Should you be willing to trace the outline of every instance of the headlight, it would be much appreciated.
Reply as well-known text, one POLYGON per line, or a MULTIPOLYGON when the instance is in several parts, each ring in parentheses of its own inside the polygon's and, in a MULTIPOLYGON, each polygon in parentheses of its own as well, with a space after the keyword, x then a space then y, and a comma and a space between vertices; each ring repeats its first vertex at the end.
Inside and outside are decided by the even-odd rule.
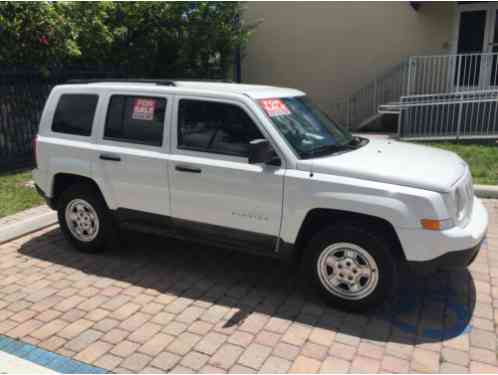
POLYGON ((464 227, 467 223, 472 214, 472 210, 474 197, 473 182, 470 172, 465 179, 463 179, 456 188, 454 194, 455 207, 456 209, 455 218, 456 222, 459 226, 464 227))
POLYGON ((456 219, 459 224, 465 217, 465 197, 462 187, 458 187, 456 191, 456 207, 457 211, 456 212, 457 214, 456 219))

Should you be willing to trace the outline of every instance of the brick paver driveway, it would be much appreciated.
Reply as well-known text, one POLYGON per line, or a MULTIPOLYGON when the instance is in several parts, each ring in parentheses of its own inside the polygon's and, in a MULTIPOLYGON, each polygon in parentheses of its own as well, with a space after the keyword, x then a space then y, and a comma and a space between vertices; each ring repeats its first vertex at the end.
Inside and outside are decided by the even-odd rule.
POLYGON ((214 371, 249 372, 330 372, 334 371, 403 372, 412 371, 451 372, 468 371, 497 373, 498 275, 498 201, 487 200, 486 204, 490 213, 490 233, 486 244, 470 270, 439 273, 433 277, 405 282, 398 300, 374 312, 360 315, 344 313, 326 306, 297 279, 295 268, 278 262, 177 241, 130 233, 121 249, 98 255, 81 254, 69 247, 55 227, 0 246, 0 334, 20 339, 94 365, 118 372, 214 371))

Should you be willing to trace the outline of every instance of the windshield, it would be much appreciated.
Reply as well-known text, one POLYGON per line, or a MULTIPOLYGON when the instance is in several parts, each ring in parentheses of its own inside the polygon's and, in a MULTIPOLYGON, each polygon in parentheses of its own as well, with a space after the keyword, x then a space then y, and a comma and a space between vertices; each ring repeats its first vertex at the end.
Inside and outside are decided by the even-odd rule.
POLYGON ((336 123, 320 110, 305 96, 300 97, 278 98, 258 100, 260 105, 275 125, 279 131, 299 156, 301 158, 308 158, 330 153, 338 149, 347 148, 353 141, 353 137, 349 131, 336 123))

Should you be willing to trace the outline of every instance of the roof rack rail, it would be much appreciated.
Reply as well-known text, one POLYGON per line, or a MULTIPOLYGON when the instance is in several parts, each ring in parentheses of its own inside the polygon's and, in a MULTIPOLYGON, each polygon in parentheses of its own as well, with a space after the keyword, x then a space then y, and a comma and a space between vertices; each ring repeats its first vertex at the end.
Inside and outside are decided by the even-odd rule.
POLYGON ((185 77, 187 78, 174 78, 174 81, 183 81, 196 82, 215 83, 237 83, 232 80, 228 79, 219 79, 199 78, 191 78, 185 77))
POLYGON ((114 79, 110 78, 104 79, 70 79, 65 83, 72 84, 82 84, 107 82, 112 83, 149 83, 158 85, 171 86, 177 86, 173 80, 165 79, 126 79, 118 78, 114 79))

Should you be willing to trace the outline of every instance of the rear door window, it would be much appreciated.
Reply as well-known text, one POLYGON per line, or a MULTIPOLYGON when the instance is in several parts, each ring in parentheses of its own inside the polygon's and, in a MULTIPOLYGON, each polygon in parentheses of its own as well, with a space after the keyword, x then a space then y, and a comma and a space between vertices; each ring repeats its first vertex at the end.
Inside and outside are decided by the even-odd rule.
POLYGON ((60 98, 56 108, 52 125, 52 131, 54 132, 77 135, 90 137, 98 99, 98 96, 93 94, 63 94, 60 98))
POLYGON ((104 134, 104 139, 161 147, 163 139, 164 123, 166 107, 166 98, 134 96, 113 95, 109 104, 104 134))

